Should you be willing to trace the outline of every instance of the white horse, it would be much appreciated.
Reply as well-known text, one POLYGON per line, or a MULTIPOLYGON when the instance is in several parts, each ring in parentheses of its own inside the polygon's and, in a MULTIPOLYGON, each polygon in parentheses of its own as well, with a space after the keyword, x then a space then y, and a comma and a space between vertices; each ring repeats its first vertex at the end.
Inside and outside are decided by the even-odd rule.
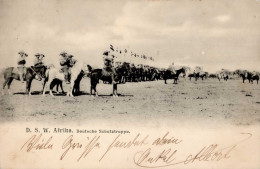
MULTIPOLYGON (((73 93, 73 89, 75 82, 75 81, 81 72, 82 70, 85 74, 89 73, 89 71, 86 64, 81 64, 83 63, 76 62, 72 68, 71 69, 71 82, 69 91, 67 92, 67 96, 70 96, 74 97, 73 93)), ((46 75, 48 79, 48 80, 44 86, 43 89, 43 96, 45 96, 46 89, 46 85, 49 89, 50 87, 50 85, 54 79, 58 79, 62 81, 65 81, 65 78, 64 73, 61 73, 60 70, 53 67, 50 67, 49 71, 47 71, 46 75)), ((52 92, 52 89, 50 89, 50 92, 49 92, 51 96, 54 96, 52 92)))

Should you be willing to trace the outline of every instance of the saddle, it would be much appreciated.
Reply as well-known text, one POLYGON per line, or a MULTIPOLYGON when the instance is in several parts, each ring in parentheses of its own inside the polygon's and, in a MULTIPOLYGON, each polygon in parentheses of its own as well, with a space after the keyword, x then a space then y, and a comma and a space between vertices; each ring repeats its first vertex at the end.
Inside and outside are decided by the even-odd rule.
POLYGON ((108 69, 104 68, 103 70, 102 68, 102 74, 105 76, 111 76, 116 72, 114 70, 110 68, 108 69))

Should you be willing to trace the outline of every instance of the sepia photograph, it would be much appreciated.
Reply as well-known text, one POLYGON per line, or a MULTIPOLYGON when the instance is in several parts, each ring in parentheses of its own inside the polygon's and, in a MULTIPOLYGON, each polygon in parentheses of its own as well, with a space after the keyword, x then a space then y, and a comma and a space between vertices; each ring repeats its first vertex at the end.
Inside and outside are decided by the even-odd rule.
POLYGON ((2 86, 0 90, 0 168, 28 169, 79 168, 139 169, 143 168, 188 169, 246 169, 260 169, 260 46, 260 0, 181 0, 20 0, 0 0, 0 82, 2 86))

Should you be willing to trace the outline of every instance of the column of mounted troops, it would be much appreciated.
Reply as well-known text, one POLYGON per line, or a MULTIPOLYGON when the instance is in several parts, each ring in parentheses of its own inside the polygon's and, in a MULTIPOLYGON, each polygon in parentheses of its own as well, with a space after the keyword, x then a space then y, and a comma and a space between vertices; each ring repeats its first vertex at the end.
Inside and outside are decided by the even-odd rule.
POLYGON ((222 69, 213 74, 209 74, 208 72, 204 71, 202 67, 198 66, 192 68, 188 66, 177 66, 173 63, 165 67, 160 67, 156 66, 154 57, 149 57, 143 54, 140 55, 133 52, 128 52, 128 49, 122 50, 116 48, 112 45, 110 45, 109 50, 103 52, 103 59, 104 65, 102 68, 96 69, 92 68, 91 65, 81 63, 76 60, 73 55, 69 54, 66 52, 61 52, 59 56, 60 67, 56 68, 52 65, 45 66, 44 61, 45 55, 40 53, 36 53, 34 59, 33 66, 26 67, 26 61, 28 54, 23 51, 18 52, 18 56, 17 67, 9 67, 4 70, 4 76, 5 80, 3 86, 3 90, 7 84, 9 94, 10 92, 10 87, 13 79, 21 81, 23 84, 26 80, 26 93, 31 94, 31 84, 33 79, 39 80, 43 80, 43 88, 42 92, 44 96, 47 89, 50 90, 50 94, 53 95, 52 90, 55 85, 61 88, 63 93, 62 81, 66 82, 66 84, 70 84, 70 88, 66 95, 72 96, 80 94, 80 82, 83 77, 90 77, 90 94, 98 95, 96 87, 101 79, 104 83, 112 84, 113 88, 113 96, 118 96, 117 91, 117 84, 123 84, 127 82, 155 81, 163 79, 166 84, 168 79, 173 79, 176 85, 180 77, 192 79, 193 77, 196 81, 199 79, 215 78, 220 81, 222 79, 226 81, 229 79, 235 79, 242 78, 243 82, 247 79, 252 84, 254 80, 258 82, 260 73, 255 71, 250 72, 250 71, 238 69, 234 71, 230 71, 226 69, 222 69))

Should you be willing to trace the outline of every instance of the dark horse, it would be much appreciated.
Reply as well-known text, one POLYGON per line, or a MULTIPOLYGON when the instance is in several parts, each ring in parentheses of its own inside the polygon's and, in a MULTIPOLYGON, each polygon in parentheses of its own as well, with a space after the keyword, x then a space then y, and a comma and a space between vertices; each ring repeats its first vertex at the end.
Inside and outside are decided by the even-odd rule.
MULTIPOLYGON (((26 67, 25 79, 26 83, 26 94, 31 95, 31 90, 30 92, 32 80, 35 79, 40 81, 44 78, 46 77, 45 74, 47 68, 45 67, 47 66, 38 66, 36 67, 32 66, 30 67, 26 67)), ((3 84, 3 89, 5 89, 6 84, 8 87, 8 91, 10 95, 10 86, 13 80, 13 79, 20 80, 19 74, 17 68, 11 67, 7 68, 6 68, 4 72, 4 78, 5 80, 3 84)))
POLYGON ((257 81, 257 85, 259 80, 259 75, 253 75, 253 73, 248 72, 245 74, 240 74, 241 78, 242 76, 243 82, 243 84, 245 80, 248 79, 249 83, 252 83, 253 85, 253 80, 256 80, 257 81))
MULTIPOLYGON (((242 78, 243 82, 244 84, 244 82, 247 78, 245 74, 240 74, 241 79, 242 78)), ((249 82, 250 84, 250 79, 249 82)))
POLYGON ((174 80, 173 84, 177 84, 178 76, 179 78, 180 73, 184 73, 185 75, 185 69, 183 68, 180 69, 175 71, 177 72, 175 74, 171 71, 170 70, 166 70, 163 74, 163 79, 165 80, 165 84, 167 84, 167 79, 174 79, 174 80))
POLYGON ((202 73, 204 74, 200 74, 199 76, 203 81, 204 77, 206 80, 207 76, 206 73, 202 73))
POLYGON ((99 80, 106 81, 113 85, 113 96, 118 96, 117 89, 117 84, 120 83, 120 79, 121 80, 123 75, 125 75, 121 72, 124 72, 125 68, 126 67, 123 67, 115 68, 115 71, 113 72, 107 71, 104 69, 92 69, 90 66, 89 70, 92 70, 89 72, 91 72, 89 76, 90 76, 90 81, 91 85, 90 92, 91 96, 93 94, 93 90, 96 96, 98 96, 98 91, 97 93, 96 87, 99 82, 99 80), (113 79, 115 80, 112 80, 113 79))
MULTIPOLYGON (((81 80, 85 75, 84 71, 81 71, 77 78, 76 78, 73 89, 73 95, 77 95, 81 94, 80 88, 80 84, 81 80)), ((60 94, 59 89, 60 86, 61 91, 62 94, 65 94, 63 87, 62 80, 58 79, 54 79, 51 83, 50 85, 50 89, 53 90, 53 89, 56 85, 56 93, 60 94)), ((45 79, 45 84, 47 80, 48 82, 48 78, 45 79)))

